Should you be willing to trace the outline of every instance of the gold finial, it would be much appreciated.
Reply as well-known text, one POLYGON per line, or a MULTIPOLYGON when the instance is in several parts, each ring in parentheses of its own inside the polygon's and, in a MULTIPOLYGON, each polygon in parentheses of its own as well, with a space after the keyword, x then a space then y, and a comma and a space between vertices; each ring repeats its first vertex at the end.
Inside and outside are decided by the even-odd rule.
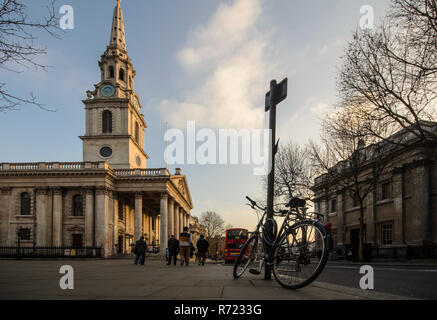
POLYGON ((120 6, 120 1, 122 0, 117 0, 117 6, 120 6))

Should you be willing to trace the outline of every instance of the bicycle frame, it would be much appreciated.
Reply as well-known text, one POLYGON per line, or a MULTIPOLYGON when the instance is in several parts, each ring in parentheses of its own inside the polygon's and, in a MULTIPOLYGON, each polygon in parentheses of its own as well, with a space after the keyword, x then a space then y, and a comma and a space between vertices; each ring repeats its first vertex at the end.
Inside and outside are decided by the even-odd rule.
MULTIPOLYGON (((267 213, 265 209, 260 208, 264 212, 254 232, 249 232, 249 234, 253 234, 257 236, 260 243, 261 247, 264 257, 258 269, 259 273, 266 260, 269 265, 273 264, 273 254, 276 248, 281 245, 279 241, 283 236, 285 232, 285 229, 289 226, 289 222, 303 221, 305 219, 300 212, 298 208, 293 208, 287 211, 282 224, 273 242, 268 241, 264 236, 263 227, 265 218, 267 213), (270 245, 270 250, 266 251, 266 244, 270 245), (290 218, 291 214, 294 214, 295 218, 290 218)), ((283 214, 283 212, 274 212, 279 213, 283 214)), ((273 218, 274 222, 276 225, 276 222, 273 218)))

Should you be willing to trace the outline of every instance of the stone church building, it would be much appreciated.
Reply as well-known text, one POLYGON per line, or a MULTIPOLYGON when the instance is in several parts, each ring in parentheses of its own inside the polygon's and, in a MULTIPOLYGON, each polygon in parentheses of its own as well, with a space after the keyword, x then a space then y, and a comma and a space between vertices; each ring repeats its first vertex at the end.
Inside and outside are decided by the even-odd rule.
POLYGON ((106 257, 119 253, 130 252, 131 246, 141 235, 145 235, 151 245, 159 246, 160 252, 164 254, 168 237, 172 234, 179 234, 184 226, 189 226, 191 219, 190 212, 193 207, 186 176, 178 168, 173 175, 165 168, 151 169, 147 168, 148 155, 145 151, 144 136, 146 126, 140 100, 134 89, 134 80, 136 73, 126 50, 124 23, 122 10, 118 1, 113 14, 110 42, 100 60, 101 80, 91 91, 87 91, 87 99, 83 101, 85 108, 86 127, 85 134, 79 138, 83 141, 83 163, 0 163, 0 246, 27 246, 31 247, 102 248, 102 255, 106 257))
MULTIPOLYGON (((397 135, 403 139, 402 143, 386 154, 383 160, 386 164, 376 184, 371 188, 364 201, 364 241, 366 245, 364 251, 368 258, 414 258, 437 257, 437 144, 421 142, 414 136, 402 132, 397 135)), ((323 214, 332 226, 331 232, 337 254, 343 256, 346 248, 350 248, 356 256, 358 250, 360 223, 360 209, 358 200, 342 181, 334 181, 327 173, 316 178, 313 188, 315 196, 315 210, 323 214)), ((360 181, 370 181, 373 174, 375 159, 363 164, 358 174, 360 181)), ((437 134, 437 123, 431 121, 424 127, 437 134)), ((367 146, 363 151, 371 151, 371 146, 367 146)), ((367 185, 363 182, 361 188, 366 189, 367 185)))

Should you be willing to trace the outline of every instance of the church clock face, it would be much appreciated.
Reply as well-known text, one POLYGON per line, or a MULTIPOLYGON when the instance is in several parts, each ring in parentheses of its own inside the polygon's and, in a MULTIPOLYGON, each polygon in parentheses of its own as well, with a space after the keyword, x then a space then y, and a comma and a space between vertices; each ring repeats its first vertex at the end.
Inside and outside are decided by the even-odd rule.
POLYGON ((101 88, 101 94, 106 97, 110 97, 114 95, 115 93, 115 88, 111 85, 106 85, 101 88))

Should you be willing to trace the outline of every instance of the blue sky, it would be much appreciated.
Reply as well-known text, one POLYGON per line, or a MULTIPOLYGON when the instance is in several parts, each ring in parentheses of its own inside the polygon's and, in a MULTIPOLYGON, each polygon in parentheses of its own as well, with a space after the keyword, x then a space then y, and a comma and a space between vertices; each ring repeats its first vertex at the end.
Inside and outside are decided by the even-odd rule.
MULTIPOLYGON (((184 128, 185 121, 194 120, 199 128, 262 128, 266 123, 263 110, 264 98, 271 79, 289 78, 288 98, 278 107, 278 135, 284 143, 289 140, 304 144, 310 137, 318 139, 320 118, 336 102, 335 77, 346 42, 359 24, 361 6, 370 5, 374 8, 376 19, 384 15, 389 0, 309 0, 305 1, 283 0, 268 1, 264 0, 162 0, 158 1, 124 0, 121 5, 124 13, 128 53, 137 72, 135 88, 141 99, 148 128, 146 132, 146 152, 151 156, 147 167, 163 167, 165 144, 163 138, 166 120, 170 127, 184 128)), ((70 1, 58 0, 57 9, 66 4, 73 6, 75 15, 75 29, 64 32, 61 39, 55 39, 43 33, 38 33, 37 43, 47 47, 47 55, 37 59, 51 66, 47 72, 27 68, 17 75, 0 69, 0 78, 8 83, 7 89, 12 93, 24 96, 32 92, 44 103, 57 111, 46 112, 31 106, 23 106, 18 110, 0 114, 0 162, 82 161, 82 146, 79 136, 84 134, 85 116, 82 101, 100 78, 98 61, 109 42, 112 14, 116 0, 70 1)), ((185 165, 181 167, 188 177, 195 208, 192 213, 198 215, 207 210, 217 211, 229 224, 251 228, 256 222, 256 216, 245 206, 244 195, 263 198, 260 177, 252 175, 252 166, 198 165, 185 165)), ((46 0, 25 1, 34 16, 43 14, 46 0)))

